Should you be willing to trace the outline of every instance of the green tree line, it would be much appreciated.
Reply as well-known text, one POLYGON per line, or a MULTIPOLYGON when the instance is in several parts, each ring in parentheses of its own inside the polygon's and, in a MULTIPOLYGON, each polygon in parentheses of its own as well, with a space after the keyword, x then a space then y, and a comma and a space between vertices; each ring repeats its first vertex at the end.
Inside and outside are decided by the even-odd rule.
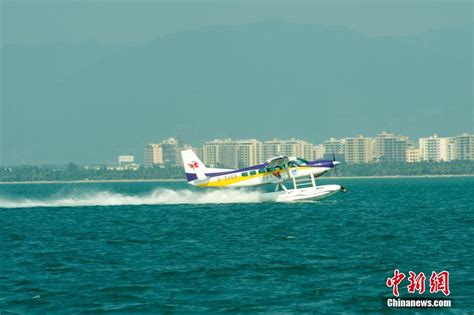
MULTIPOLYGON (((105 167, 98 169, 88 169, 82 166, 71 163, 63 166, 24 166, 4 167, 0 168, 0 182, 29 181, 63 181, 86 180, 128 180, 151 179, 185 179, 184 169, 178 166, 161 168, 162 167, 146 168, 141 168, 137 170, 110 170, 105 167)), ((474 161, 453 161, 451 162, 430 162, 408 163, 399 162, 395 163, 347 164, 343 163, 337 167, 337 176, 376 176, 431 175, 474 175, 474 161)), ((335 174, 332 170, 330 174, 335 174)))
POLYGON ((122 180, 145 179, 181 179, 186 177, 182 167, 168 167, 162 168, 158 167, 150 168, 141 168, 137 170, 110 170, 104 167, 99 169, 90 169, 71 163, 61 167, 41 166, 27 166, 5 167, 0 170, 0 182, 27 181, 64 181, 87 180, 122 180))
POLYGON ((367 164, 348 164, 344 163, 338 166, 337 173, 343 176, 393 176, 434 175, 470 175, 474 174, 474 161, 453 161, 449 162, 420 162, 416 163, 396 162, 373 163, 367 164))

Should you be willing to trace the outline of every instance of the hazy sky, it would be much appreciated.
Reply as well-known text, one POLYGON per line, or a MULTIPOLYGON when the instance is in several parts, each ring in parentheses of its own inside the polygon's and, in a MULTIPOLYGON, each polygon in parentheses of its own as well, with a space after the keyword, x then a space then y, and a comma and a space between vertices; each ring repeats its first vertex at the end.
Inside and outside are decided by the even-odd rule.
POLYGON ((473 19, 473 1, 444 0, 440 1, 424 0, 407 0, 391 1, 387 0, 367 1, 341 0, 321 1, 153 1, 41 1, 1 0, 2 6, 2 44, 26 44, 42 42, 65 42, 95 40, 103 42, 143 42, 167 34, 217 24, 242 24, 267 19, 278 19, 300 23, 335 25, 345 26, 370 35, 406 35, 436 29, 471 23, 473 19))
POLYGON ((472 132, 473 107, 472 90, 472 45, 473 1, 442 0, 310 1, 97 1, 46 1, 0 0, 1 53, 0 78, 0 164, 38 164, 74 162, 81 163, 100 163, 114 160, 117 154, 134 153, 140 162, 144 144, 171 136, 180 136, 185 142, 197 145, 208 139, 223 137, 246 138, 298 137, 311 141, 322 141, 330 136, 343 137, 363 133, 370 137, 385 129, 413 137, 429 135, 436 132, 448 137, 464 131, 472 132), (297 120, 288 120, 286 115, 273 115, 268 119, 258 120, 274 112, 286 113, 288 106, 297 106, 304 114, 297 120), (248 128, 228 123, 228 116, 244 114, 248 128))

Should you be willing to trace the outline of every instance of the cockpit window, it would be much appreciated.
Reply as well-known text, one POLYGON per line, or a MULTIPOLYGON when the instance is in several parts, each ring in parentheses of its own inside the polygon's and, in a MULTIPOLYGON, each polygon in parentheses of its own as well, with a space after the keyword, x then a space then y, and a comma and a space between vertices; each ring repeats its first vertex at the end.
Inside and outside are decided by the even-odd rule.
POLYGON ((283 164, 281 165, 277 165, 273 167, 267 167, 266 170, 265 168, 266 172, 274 172, 284 170, 286 167, 287 166, 283 164))
POLYGON ((308 161, 301 158, 295 158, 297 159, 288 162, 288 164, 290 167, 294 167, 306 165, 308 162, 308 161))
POLYGON ((297 158, 297 161, 301 164, 306 164, 309 162, 306 160, 301 158, 297 158))

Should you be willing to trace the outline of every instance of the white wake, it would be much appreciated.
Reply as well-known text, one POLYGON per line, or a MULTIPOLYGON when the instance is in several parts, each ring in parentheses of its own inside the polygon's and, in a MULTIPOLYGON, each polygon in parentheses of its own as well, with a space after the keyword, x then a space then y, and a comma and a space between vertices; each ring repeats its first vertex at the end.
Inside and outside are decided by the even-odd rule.
POLYGON ((0 208, 21 208, 44 207, 70 207, 93 206, 110 206, 133 205, 177 204, 208 204, 231 203, 255 203, 265 201, 264 194, 256 191, 230 190, 216 190, 197 192, 199 191, 183 190, 157 189, 150 193, 142 195, 128 195, 106 191, 98 192, 80 193, 72 195, 55 197, 47 199, 7 199, 0 197, 0 208))

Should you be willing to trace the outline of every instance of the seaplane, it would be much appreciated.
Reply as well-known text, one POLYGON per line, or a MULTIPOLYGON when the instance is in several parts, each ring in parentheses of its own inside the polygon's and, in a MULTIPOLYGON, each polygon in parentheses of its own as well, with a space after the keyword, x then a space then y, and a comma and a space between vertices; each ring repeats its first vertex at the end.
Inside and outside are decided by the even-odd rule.
POLYGON ((227 187, 231 188, 244 187, 250 187, 275 184, 275 188, 273 192, 265 193, 264 200, 280 202, 290 202, 308 200, 318 200, 332 195, 338 192, 347 192, 345 187, 338 185, 316 185, 316 178, 336 167, 339 163, 333 156, 333 160, 322 160, 308 161, 299 157, 277 156, 268 160, 264 163, 239 169, 230 169, 212 168, 206 167, 193 151, 188 149, 181 151, 182 158, 188 183, 194 186, 203 187, 227 187), (291 182, 293 188, 287 188, 284 182, 291 182))

